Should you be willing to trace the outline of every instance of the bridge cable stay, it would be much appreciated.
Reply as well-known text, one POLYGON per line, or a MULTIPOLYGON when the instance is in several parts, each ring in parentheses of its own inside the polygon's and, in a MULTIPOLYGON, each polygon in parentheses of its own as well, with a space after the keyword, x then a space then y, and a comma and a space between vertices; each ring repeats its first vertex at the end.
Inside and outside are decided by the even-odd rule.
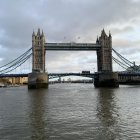
POLYGON ((123 61, 130 66, 132 66, 133 63, 134 65, 134 63, 130 61, 121 55, 115 50, 112 48, 112 49, 119 58, 123 61))
POLYGON ((16 61, 21 58, 22 58, 28 54, 31 50, 33 48, 31 48, 24 53, 15 59, 6 64, 2 66, 0 66, 0 68, 2 68, 16 61))
POLYGON ((13 69, 9 70, 10 69, 10 68, 6 70, 8 70, 8 71, 4 71, 6 72, 0 74, 4 74, 10 72, 14 70, 18 67, 20 66, 28 60, 32 55, 31 53, 30 55, 29 55, 21 61, 22 62, 17 64, 19 65, 15 65, 13 66, 17 66, 13 68, 11 67, 12 68, 13 69))
POLYGON ((112 55, 112 59, 120 66, 126 70, 129 68, 127 65, 118 60, 114 57, 112 55))

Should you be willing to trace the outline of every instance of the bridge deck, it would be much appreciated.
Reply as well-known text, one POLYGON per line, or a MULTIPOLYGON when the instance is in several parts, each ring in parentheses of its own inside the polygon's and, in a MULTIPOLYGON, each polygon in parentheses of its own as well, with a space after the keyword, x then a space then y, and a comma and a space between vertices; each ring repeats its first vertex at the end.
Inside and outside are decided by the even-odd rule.
MULTIPOLYGON (((80 76, 92 78, 97 74, 93 73, 87 74, 77 73, 49 73, 48 76, 51 77, 57 77, 61 76, 59 77, 64 76, 80 76)), ((0 74, 0 78, 9 77, 28 77, 28 74, 0 74)), ((118 72, 118 75, 121 76, 140 76, 140 73, 126 73, 118 72)))
POLYGON ((54 51, 52 50, 61 51, 69 51, 67 50, 76 51, 88 51, 97 50, 101 48, 102 47, 98 44, 90 43, 45 43, 45 50, 50 50, 54 51))

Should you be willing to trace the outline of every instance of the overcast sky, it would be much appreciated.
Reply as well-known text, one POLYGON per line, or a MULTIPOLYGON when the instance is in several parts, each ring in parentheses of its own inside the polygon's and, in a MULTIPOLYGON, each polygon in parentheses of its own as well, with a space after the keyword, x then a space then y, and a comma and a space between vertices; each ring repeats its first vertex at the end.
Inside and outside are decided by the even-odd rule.
MULTIPOLYGON (((132 61, 136 61, 136 64, 140 65, 140 1, 138 0, 0 0, 0 66, 8 62, 21 54, 31 47, 31 36, 33 30, 37 31, 38 28, 43 29, 46 37, 46 42, 91 42, 95 43, 96 39, 100 34, 103 27, 108 35, 110 29, 112 35, 113 41, 113 48, 126 57, 132 61)), ((79 72, 83 70, 87 70, 96 71, 97 64, 96 52, 50 52, 46 52, 46 65, 48 72, 79 72)), ((114 70, 118 70, 121 68, 115 65, 114 66, 114 70)))

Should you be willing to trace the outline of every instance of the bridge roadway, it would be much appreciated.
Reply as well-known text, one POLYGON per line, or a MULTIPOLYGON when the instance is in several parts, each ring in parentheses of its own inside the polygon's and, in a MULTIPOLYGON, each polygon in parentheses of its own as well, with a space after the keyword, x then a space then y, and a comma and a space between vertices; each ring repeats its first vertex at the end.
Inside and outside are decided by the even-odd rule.
POLYGON ((91 51, 95 50, 93 51, 100 49, 101 47, 101 45, 93 43, 76 43, 73 42, 69 43, 45 43, 45 50, 47 50, 54 51, 52 50, 59 51, 70 51, 68 50, 73 51, 91 51))
MULTIPOLYGON (((83 77, 94 78, 94 76, 97 74, 95 73, 86 74, 78 73, 49 73, 48 76, 49 74, 49 79, 58 78, 58 77, 71 76, 79 76, 83 77)), ((28 77, 28 74, 0 74, 0 78, 17 77, 28 77)), ((140 76, 140 73, 133 73, 119 72, 119 74, 118 72, 119 76, 140 76)))
MULTIPOLYGON (((49 79, 58 78, 59 77, 72 76, 77 76, 86 77, 93 78, 95 74, 93 73, 88 74, 76 73, 49 73, 48 76, 49 74, 49 79)), ((17 77, 28 77, 28 74, 0 74, 0 78, 4 78, 17 77)))

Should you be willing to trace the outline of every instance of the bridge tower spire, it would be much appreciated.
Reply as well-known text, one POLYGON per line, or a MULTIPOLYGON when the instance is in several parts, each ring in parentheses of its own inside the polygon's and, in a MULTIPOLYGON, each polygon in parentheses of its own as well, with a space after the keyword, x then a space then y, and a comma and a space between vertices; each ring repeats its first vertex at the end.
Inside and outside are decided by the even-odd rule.
POLYGON ((45 46, 44 48, 45 41, 45 37, 43 32, 43 30, 41 35, 40 30, 39 28, 36 35, 33 30, 32 39, 32 72, 35 71, 45 72, 45 46))

